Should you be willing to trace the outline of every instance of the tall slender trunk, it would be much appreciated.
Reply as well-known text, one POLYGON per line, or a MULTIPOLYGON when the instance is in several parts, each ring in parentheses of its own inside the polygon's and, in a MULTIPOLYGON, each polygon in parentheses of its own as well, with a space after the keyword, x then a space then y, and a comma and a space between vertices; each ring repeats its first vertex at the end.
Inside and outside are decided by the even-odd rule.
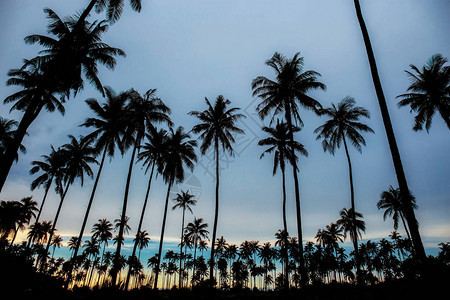
MULTIPOLYGON (((149 180, 145 197, 143 207, 141 213, 139 222, 136 235, 136 239, 134 244, 132 253, 131 257, 135 256, 137 246, 139 241, 138 240, 138 236, 140 233, 143 221, 146 208, 150 189, 154 170, 155 164, 153 161, 152 168, 149 180)), ((125 286, 125 290, 129 290, 128 289, 131 273, 131 266, 129 266, 125 286)))
POLYGON ((62 192, 62 194, 58 208, 55 217, 50 233, 47 243, 46 249, 44 253, 44 257, 42 259, 41 265, 41 269, 42 271, 45 264, 47 255, 47 254, 49 250, 54 232, 56 228, 56 226, 59 216, 63 203, 69 188, 70 183, 69 179, 66 184, 66 186, 62 192))
POLYGON ((287 228, 286 207, 286 198, 285 177, 285 171, 284 167, 281 168, 282 174, 282 182, 283 188, 282 186, 283 196, 283 224, 285 233, 284 240, 283 252, 284 262, 284 268, 285 272, 284 274, 285 278, 284 287, 288 289, 288 284, 287 280, 288 276, 287 268, 288 264, 288 252, 287 248, 288 240, 287 242, 288 232, 287 228))
MULTIPOLYGON (((39 211, 35 221, 34 225, 38 224, 44 204, 46 200, 47 195, 53 181, 54 176, 53 174, 50 180, 50 183, 45 187, 45 191, 41 205, 39 209, 39 211)), ((28 240, 27 247, 28 248, 29 248, 31 243, 34 241, 34 237, 32 237, 28 240)))
POLYGON ((14 135, 12 146, 7 147, 5 152, 0 161, 0 192, 1 192, 10 170, 18 152, 19 147, 21 144, 28 128, 31 124, 37 117, 42 108, 42 104, 34 104, 29 107, 25 112, 20 122, 14 135))
POLYGON ((84 21, 92 10, 94 6, 98 0, 91 0, 90 2, 79 18, 77 22, 77 25, 84 21))
MULTIPOLYGON (((300 275, 300 280, 301 286, 306 284, 307 277, 303 253, 303 241, 301 219, 301 209, 300 202, 299 187, 297 171, 297 164, 295 159, 290 163, 292 164, 295 192, 296 207, 297 229, 298 233, 299 253, 300 275)), ((286 105, 285 110, 285 115, 286 121, 289 127, 288 137, 291 143, 295 142, 292 129, 293 127, 291 116, 291 110, 289 105, 286 105)), ((295 157, 295 152, 292 148, 292 157, 295 157)))
POLYGON ((419 230, 418 224, 409 195, 410 194, 402 164, 394 133, 384 95, 379 77, 376 63, 369 36, 362 14, 360 4, 358 0, 354 0, 355 9, 361 30, 370 66, 372 77, 378 100, 383 121, 389 145, 394 166, 400 190, 402 195, 406 195, 405 200, 405 216, 407 220, 411 235, 412 241, 415 249, 416 259, 425 260, 426 256, 419 230))
POLYGON ((216 136, 215 140, 215 144, 216 168, 216 179, 215 200, 215 213, 214 218, 213 233, 211 245, 210 269, 210 283, 212 284, 214 277, 214 262, 215 246, 215 242, 217 230, 218 217, 219 203, 219 148, 218 139, 216 136))
POLYGON ((355 258, 357 273, 357 281, 361 271, 360 268, 360 262, 358 244, 357 238, 356 217, 356 211, 354 197, 354 189, 353 182, 352 167, 350 158, 346 141, 344 134, 343 137, 342 135, 346 155, 348 163, 349 171, 349 178, 351 194, 351 208, 353 212, 352 215, 352 222, 353 224, 352 229, 354 238, 352 242, 353 242, 354 249, 355 253, 355 258))
MULTIPOLYGON (((136 139, 133 149, 130 162, 129 167, 126 184, 123 204, 120 224, 118 236, 118 241, 114 259, 113 268, 117 267, 120 257, 123 235, 125 224, 126 213, 128 198, 130 184, 135 155, 138 144, 139 139, 136 139)), ((117 274, 118 270, 116 268, 112 274, 112 285, 115 286, 116 284, 117 274)))
MULTIPOLYGON (((90 212, 93 201, 97 187, 100 176, 103 168, 105 157, 106 157, 107 147, 105 146, 102 156, 101 162, 99 168, 90 197, 88 204, 83 221, 78 238, 75 249, 74 250, 72 258, 74 259, 77 256, 79 248, 81 244, 85 228, 90 212)), ((71 278, 71 272, 69 272, 69 282, 71 278)))
POLYGON ((183 287, 182 286, 183 268, 182 270, 183 252, 183 247, 184 243, 183 239, 184 235, 183 233, 184 229, 185 213, 185 208, 183 208, 182 223, 181 231, 180 248, 180 253, 179 272, 179 288, 183 287))
POLYGON ((158 254, 158 259, 156 272, 155 277, 154 285, 154 289, 157 289, 159 272, 160 270, 160 265, 162 253, 162 248, 163 244, 166 221, 168 206, 170 192, 174 179, 170 179, 168 186, 166 197, 164 212, 162 226, 160 240, 158 254))

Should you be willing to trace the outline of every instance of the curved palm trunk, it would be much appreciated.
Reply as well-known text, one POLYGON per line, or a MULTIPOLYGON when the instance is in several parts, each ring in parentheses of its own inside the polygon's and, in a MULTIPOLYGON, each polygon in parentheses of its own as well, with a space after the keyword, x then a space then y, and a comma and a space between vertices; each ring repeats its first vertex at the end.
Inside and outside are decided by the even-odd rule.
MULTIPOLYGON (((119 229, 117 246, 114 259, 114 265, 116 265, 120 258, 120 254, 121 250, 123 235, 125 224, 126 213, 128 198, 130 184, 135 155, 138 144, 138 139, 136 139, 133 149, 128 172, 126 184, 123 204, 121 216, 121 223, 119 229)), ((117 274, 118 270, 115 270, 112 274, 112 285, 115 286, 116 284, 117 274)))
POLYGON ((185 216, 185 208, 183 208, 182 223, 181 231, 180 248, 180 253, 179 272, 179 288, 182 288, 183 278, 183 271, 182 267, 183 255, 183 243, 184 245, 183 236, 185 216))
POLYGON ((38 105, 33 105, 28 108, 25 112, 20 122, 14 135, 14 140, 11 146, 6 148, 6 150, 0 161, 0 192, 1 192, 10 170, 18 152, 19 147, 21 144, 28 128, 31 124, 37 117, 42 108, 42 104, 38 105))
MULTIPOLYGON (((298 233, 299 253, 300 275, 300 280, 301 286, 305 285, 307 280, 306 268, 305 267, 303 252, 303 242, 302 233, 301 216, 301 212, 299 191, 299 187, 297 171, 297 165, 295 159, 291 162, 293 169, 293 173, 295 192, 296 207, 297 229, 298 233)), ((291 117, 291 110, 289 105, 286 105, 285 111, 285 115, 286 121, 289 127, 289 131, 288 136, 291 143, 294 143, 294 138, 292 128, 293 127, 291 117)), ((294 149, 292 149, 292 157, 295 157, 294 149)))
POLYGON ((160 265, 162 253, 162 248, 164 237, 164 233, 165 229, 166 221, 168 206, 170 191, 173 183, 173 179, 171 179, 168 186, 165 204, 163 219, 161 233, 159 246, 158 257, 157 268, 155 273, 154 289, 157 289, 158 281, 158 277, 160 269, 160 265))
MULTIPOLYGON (((85 228, 90 212, 93 201, 97 187, 100 176, 103 168, 104 162, 106 156, 107 148, 105 147, 103 152, 101 161, 94 184, 90 197, 88 204, 83 221, 75 248, 73 253, 72 258, 75 258, 77 256, 79 248, 81 244, 85 228)), ((71 278, 71 274, 72 272, 70 270, 68 278, 68 282, 70 282, 71 278)))
MULTIPOLYGON (((131 257, 134 257, 135 255, 138 242, 138 236, 140 233, 143 221, 146 208, 150 189, 154 170, 155 165, 154 161, 152 167, 152 168, 149 180, 145 198, 138 226, 136 235, 136 239, 134 244, 132 253, 131 257)), ((131 273, 131 265, 128 270, 125 286, 125 290, 129 290, 128 289, 131 273)), ((140 255, 140 249, 139 251, 139 257, 140 255)))
POLYGON ((355 213, 356 213, 354 197, 354 189, 353 182, 352 167, 350 158, 346 141, 345 136, 342 136, 345 150, 347 158, 349 170, 349 176, 351 195, 351 207, 353 211, 352 218, 353 226, 352 230, 354 239, 352 240, 354 248, 355 254, 355 258, 357 273, 357 281, 361 270, 360 269, 360 262, 358 244, 357 238, 356 221, 355 213))
POLYGON ((84 21, 92 10, 94 6, 97 2, 99 0, 91 0, 90 2, 79 18, 77 22, 77 25, 84 21))
MULTIPOLYGON (((378 73, 375 59, 369 36, 362 14, 360 4, 358 0, 354 0, 355 9, 363 37, 366 50, 372 75, 372 77, 378 100, 383 121, 389 145, 400 190, 403 195, 410 195, 400 156, 390 118, 384 95, 378 73)), ((419 230, 417 221, 410 198, 411 197, 405 197, 406 201, 405 210, 405 216, 407 220, 411 235, 415 251, 416 257, 421 260, 425 260, 426 256, 419 230)))
POLYGON ((44 253, 44 257, 42 259, 41 265, 41 269, 42 271, 45 264, 47 256, 46 256, 49 250, 54 232, 56 228, 56 226, 59 216, 63 203, 69 188, 70 182, 71 181, 68 181, 61 197, 60 201, 55 217, 51 230, 50 229, 50 234, 47 242, 46 249, 44 253))
POLYGON ((216 175, 215 204, 215 213, 214 218, 213 233, 211 246, 210 265, 210 281, 212 284, 214 277, 214 262, 215 246, 215 242, 217 230, 218 215, 219 203, 219 149, 218 140, 216 136, 215 141, 215 145, 216 167, 216 175))

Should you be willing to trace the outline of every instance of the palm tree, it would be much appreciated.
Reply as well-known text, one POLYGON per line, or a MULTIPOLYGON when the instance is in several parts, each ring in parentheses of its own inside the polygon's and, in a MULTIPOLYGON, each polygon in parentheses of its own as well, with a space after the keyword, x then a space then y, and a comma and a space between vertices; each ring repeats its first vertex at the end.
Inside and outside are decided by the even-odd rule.
POLYGON ((158 170, 162 175, 164 180, 168 186, 167 191, 164 210, 162 226, 158 254, 158 262, 156 268, 155 275, 154 288, 157 289, 159 270, 160 272, 160 265, 162 254, 162 248, 167 215, 170 191, 174 182, 182 182, 184 179, 184 165, 192 171, 194 167, 194 163, 197 159, 194 148, 198 144, 193 140, 185 140, 190 138, 190 135, 184 132, 184 128, 180 126, 175 131, 171 128, 167 138, 166 147, 162 158, 162 162, 158 170))
MULTIPOLYGON (((121 142, 121 138, 125 128, 122 119, 125 109, 126 102, 130 94, 122 91, 118 96, 111 87, 105 87, 106 101, 101 106, 95 98, 86 99, 86 102, 91 110, 95 113, 96 117, 87 118, 81 126, 92 128, 96 129, 85 138, 95 140, 95 148, 98 153, 102 153, 100 163, 86 210, 79 235, 80 244, 83 237, 85 228, 90 212, 99 180, 103 167, 106 156, 107 154, 111 159, 114 155, 117 146, 122 154, 125 150, 121 142)), ((80 246, 79 243, 74 250, 73 257, 76 257, 80 246)))
MULTIPOLYGON (((86 8, 81 15, 79 20, 83 22, 90 13, 94 7, 97 13, 102 11, 106 9, 106 16, 110 23, 116 22, 120 17, 122 13, 124 4, 123 5, 123 0, 110 0, 106 1, 102 0, 91 0, 86 8)), ((131 8, 135 11, 140 12, 142 6, 141 5, 142 0, 130 0, 130 4, 131 8)))
MULTIPOLYGON (((277 52, 265 63, 276 71, 276 80, 271 80, 264 76, 258 76, 252 82, 253 96, 261 97, 262 101, 257 107, 257 111, 260 118, 264 119, 272 113, 271 122, 274 120, 275 116, 284 112, 285 120, 289 129, 289 138, 292 143, 294 140, 294 130, 293 121, 297 124, 303 125, 299 112, 299 106, 317 112, 322 108, 319 102, 306 94, 307 92, 317 89, 326 89, 325 85, 317 80, 320 75, 317 71, 308 70, 303 72, 303 59, 298 52, 289 60, 284 56, 277 52)), ((304 266, 302 232, 299 187, 297 173, 298 169, 295 159, 292 163, 295 192, 296 208, 297 226, 299 245, 300 267, 302 271, 301 277, 302 283, 306 283, 306 275, 304 266)), ((292 157, 296 156, 293 153, 292 157)))
POLYGON ((22 231, 25 229, 25 224, 29 224, 32 218, 36 216, 34 211, 38 211, 38 210, 37 206, 36 208, 37 202, 33 201, 31 195, 30 197, 26 197, 21 199, 17 206, 18 210, 18 214, 16 223, 17 225, 12 239, 10 245, 13 245, 15 239, 19 230, 22 231))
POLYGON ((411 64, 410 68, 417 73, 415 74, 409 71, 405 71, 411 80, 411 83, 407 90, 409 93, 403 94, 396 97, 402 99, 398 104, 399 107, 406 106, 410 106, 411 110, 417 112, 415 119, 415 124, 413 128, 415 131, 422 130, 424 125, 428 133, 431 126, 433 116, 437 110, 446 123, 450 130, 450 66, 443 66, 447 63, 447 59, 440 54, 435 54, 429 59, 424 67, 420 70, 415 66, 411 64))
MULTIPOLYGON (((411 240, 411 237, 405 222, 404 213, 404 208, 405 204, 400 192, 400 188, 394 189, 391 185, 388 191, 383 191, 377 204, 377 209, 385 209, 383 216, 384 221, 388 216, 392 216, 394 223, 394 229, 397 230, 398 228, 399 219, 401 219, 409 240, 411 240)), ((413 208, 416 209, 417 205, 414 198, 410 192, 410 197, 412 197, 411 202, 413 204, 413 208)))
MULTIPOLYGON (((129 94, 130 98, 125 110, 124 119, 126 125, 123 142, 126 148, 133 146, 126 183, 121 216, 125 218, 128 201, 129 190, 136 151, 140 146, 145 134, 147 127, 153 126, 154 123, 164 123, 171 125, 172 123, 168 115, 170 113, 170 109, 165 105, 161 99, 155 96, 156 89, 151 89, 146 92, 143 97, 136 91, 132 89, 129 94)), ((117 261, 120 257, 121 243, 119 243, 116 249, 115 258, 117 261)), ((119 227, 118 238, 121 241, 123 237, 123 227, 119 227)), ((114 286, 116 283, 116 274, 112 273, 112 282, 114 286)), ((124 289, 128 287, 128 281, 124 289)), ((123 219, 121 224, 124 224, 123 219)))
MULTIPOLYGON (((361 30, 367 54, 373 81, 386 133, 397 178, 400 190, 403 195, 408 195, 409 190, 400 155, 397 145, 385 98, 378 73, 376 62, 367 28, 361 11, 359 0, 354 0, 354 4, 357 17, 361 30)), ((426 256, 419 230, 419 228, 412 204, 409 201, 410 197, 407 196, 405 206, 405 216, 407 220, 416 254, 417 258, 421 260, 425 260, 426 256)))
POLYGON ((179 280, 179 288, 181 288, 182 280, 182 273, 183 271, 182 266, 183 248, 184 244, 183 241, 184 233, 183 235, 184 230, 184 226, 185 214, 186 209, 191 212, 191 215, 193 212, 190 206, 196 205, 197 201, 197 200, 193 199, 195 196, 191 194, 190 195, 188 190, 187 192, 181 190, 181 193, 178 193, 176 198, 173 200, 177 203, 172 207, 172 211, 178 208, 182 209, 182 225, 181 229, 180 248, 180 256, 179 269, 180 273, 179 280))
POLYGON ((98 71, 98 62, 113 70, 116 63, 114 56, 126 56, 121 49, 111 47, 101 41, 101 35, 107 31, 108 27, 104 21, 91 23, 80 20, 80 26, 75 26, 77 19, 72 17, 63 20, 54 12, 48 8, 44 10, 50 20, 49 31, 55 38, 38 34, 27 36, 24 40, 29 44, 38 43, 47 49, 40 51, 41 56, 25 61, 23 68, 16 70, 11 70, 7 75, 14 76, 7 81, 7 85, 17 85, 23 87, 24 89, 6 98, 5 103, 16 101, 12 109, 24 110, 24 114, 18 126, 13 146, 8 149, 0 163, 0 192, 3 186, 19 147, 28 128, 44 107, 49 111, 57 110, 64 114, 64 107, 55 94, 60 94, 63 98, 69 96, 72 90, 75 94, 83 88, 82 73, 103 95, 103 87, 97 75, 98 71))
MULTIPOLYGON (((18 122, 14 120, 10 120, 2 117, 0 117, 0 157, 4 157, 3 156, 6 152, 8 148, 13 147, 14 139, 15 135, 17 131, 18 122)), ((22 145, 20 144, 18 148, 21 152, 25 154, 26 152, 26 148, 22 145)), ((18 153, 16 153, 15 160, 16 162, 18 159, 18 153)))
POLYGON ((193 273, 195 276, 196 256, 196 252, 198 244, 199 241, 203 239, 208 239, 208 236, 209 232, 206 228, 208 227, 208 224, 203 222, 203 218, 194 218, 194 222, 189 222, 184 230, 185 233, 187 238, 193 243, 194 247, 194 269, 193 273))
POLYGON ((218 218, 219 202, 219 158, 220 146, 222 146, 222 151, 226 152, 230 155, 234 155, 233 147, 232 145, 235 141, 233 134, 242 134, 245 132, 236 126, 236 122, 241 118, 245 117, 245 115, 238 113, 239 108, 227 108, 231 101, 226 99, 220 94, 216 99, 213 107, 206 97, 205 98, 207 109, 203 111, 191 111, 189 114, 197 117, 201 122, 193 127, 192 132, 197 134, 200 133, 200 138, 202 142, 200 149, 203 156, 212 145, 216 161, 216 178, 215 201, 215 210, 213 230, 210 260, 210 278, 211 284, 214 277, 214 259, 215 247, 214 242, 216 238, 218 218))
POLYGON ((63 240, 61 236, 59 235, 54 235, 52 239, 51 244, 53 247, 52 258, 54 257, 54 253, 56 249, 56 248, 60 248, 62 245, 63 240))
MULTIPOLYGON (((337 107, 333 102, 330 108, 325 108, 320 111, 321 114, 330 117, 325 123, 314 130, 314 133, 318 133, 317 139, 323 139, 322 143, 324 151, 327 151, 334 155, 337 148, 340 148, 342 142, 343 143, 347 159, 349 171, 349 177, 351 196, 351 205, 352 211, 356 211, 353 181, 352 167, 349 153, 347 145, 346 138, 350 141, 353 146, 360 152, 363 150, 361 146, 366 144, 364 139, 360 132, 374 132, 370 127, 358 121, 362 117, 370 118, 370 114, 365 108, 361 107, 355 106, 355 100, 350 97, 346 97, 337 104, 337 107)), ((358 246, 356 240, 354 244, 357 264, 358 266, 358 246)), ((355 231, 352 235, 356 236, 355 231)), ((358 272, 359 274, 359 268, 357 265, 358 272)))
POLYGON ((96 163, 95 154, 95 149, 91 145, 91 140, 81 136, 78 141, 73 135, 69 135, 70 142, 65 144, 61 147, 61 151, 63 151, 64 158, 66 162, 64 168, 63 174, 61 174, 56 178, 57 184, 56 190, 60 197, 60 202, 54 219, 52 228, 46 250, 48 252, 53 233, 54 233, 62 206, 70 185, 78 178, 80 179, 81 186, 83 186, 84 180, 84 174, 85 174, 92 178, 93 174, 92 170, 89 164, 96 163))
MULTIPOLYGON (((353 211, 352 207, 349 209, 343 208, 340 212, 340 219, 336 222, 341 228, 344 234, 344 240, 349 232, 350 236, 350 239, 354 245, 354 249, 357 249, 357 240, 361 238, 361 231, 365 232, 365 222, 362 220, 363 216, 361 213, 353 211)), ((355 253, 357 272, 360 272, 359 268, 359 264, 358 260, 357 251, 355 253)))
MULTIPOLYGON (((101 243, 103 243, 103 247, 101 259, 103 261, 104 252, 109 240, 112 239, 113 235, 112 233, 113 227, 112 223, 106 219, 99 219, 98 222, 93 225, 93 227, 91 231, 93 238, 97 239, 101 243)), ((79 246, 79 243, 76 245, 79 246)))
MULTIPOLYGON (((147 166, 146 171, 147 172, 151 165, 151 170, 149 180, 145 197, 141 213, 139 222, 134 247, 133 245, 132 257, 135 255, 139 240, 137 235, 140 233, 146 209, 149 194, 154 171, 155 165, 157 164, 161 164, 161 158, 163 154, 164 149, 167 138, 167 131, 163 129, 158 130, 152 126, 148 126, 148 131, 150 131, 146 135, 148 141, 140 147, 141 152, 138 155, 138 161, 143 160, 143 164, 147 166)), ((126 289, 128 286, 131 274, 129 269, 127 276, 126 285, 126 289)))
POLYGON ((32 161, 33 168, 29 171, 31 175, 41 172, 43 173, 33 181, 31 185, 31 190, 35 189, 39 186, 43 185, 45 190, 44 194, 35 223, 36 225, 39 221, 40 217, 42 211, 51 185, 55 178, 61 178, 65 161, 64 153, 61 149, 55 150, 53 146, 51 146, 51 153, 48 155, 42 155, 43 161, 32 161))

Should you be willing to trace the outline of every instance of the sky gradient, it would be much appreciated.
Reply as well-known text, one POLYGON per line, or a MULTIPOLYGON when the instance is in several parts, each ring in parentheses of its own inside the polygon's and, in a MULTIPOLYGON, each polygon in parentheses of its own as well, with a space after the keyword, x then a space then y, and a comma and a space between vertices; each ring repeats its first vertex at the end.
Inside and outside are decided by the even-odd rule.
MULTIPOLYGON (((218 235, 236 243, 246 240, 272 241, 277 230, 282 227, 281 174, 272 175, 273 157, 258 158, 264 149, 256 143, 265 136, 260 127, 268 124, 257 117, 255 109, 260 100, 252 97, 251 82, 259 74, 274 79, 274 72, 263 63, 277 51, 290 58, 298 51, 304 58, 305 70, 314 70, 323 75, 318 79, 327 86, 327 91, 317 91, 309 93, 325 107, 350 95, 371 112, 371 119, 362 121, 374 129, 375 134, 364 134, 367 145, 361 153, 350 148, 354 178, 356 209, 364 215, 367 230, 364 239, 386 238, 393 229, 391 219, 383 223, 382 212, 375 207, 381 192, 397 184, 360 30, 351 1, 144 1, 141 13, 132 12, 127 1, 121 19, 110 27, 103 39, 108 45, 125 50, 127 57, 118 59, 114 72, 100 66, 99 76, 103 84, 119 92, 133 87, 142 94, 149 89, 156 88, 156 93, 172 110, 171 117, 176 126, 184 126, 187 132, 196 124, 196 118, 188 115, 188 111, 205 109, 205 96, 212 102, 220 94, 242 109, 247 118, 238 124, 247 134, 237 139, 235 157, 221 156, 221 178, 218 235)), ((413 117, 408 108, 398 109, 396 96, 405 92, 410 83, 404 71, 411 64, 421 67, 435 52, 449 58, 450 1, 360 1, 373 46, 381 79, 409 186, 416 198, 419 208, 416 212, 425 246, 433 246, 450 240, 450 146, 449 131, 440 116, 435 115, 430 133, 413 131, 413 117)), ((324 152, 313 131, 325 121, 311 112, 301 110, 305 126, 296 137, 308 150, 310 156, 299 159, 299 176, 304 240, 312 240, 318 229, 338 220, 340 209, 351 206, 347 162, 342 148, 333 156, 324 152)), ((31 162, 50 152, 50 145, 57 147, 69 141, 67 135, 87 135, 91 130, 78 127, 91 114, 84 100, 93 97, 101 101, 101 94, 86 83, 86 88, 66 104, 66 115, 43 112, 33 124, 23 142, 28 151, 12 168, 0 198, 4 200, 18 200, 31 194, 40 205, 44 190, 29 191, 32 178, 28 174, 31 162)), ((6 82, 8 69, 21 67, 22 59, 36 56, 41 47, 24 43, 23 38, 30 34, 46 34, 47 21, 42 8, 49 7, 60 16, 67 16, 83 10, 89 1, 19 1, 7 0, 0 3, 0 67, 0 82, 6 82)), ((87 228, 100 218, 115 219, 119 217, 130 156, 130 150, 122 157, 118 154, 104 166, 87 228)), ((181 189, 189 189, 199 196, 194 216, 203 218, 212 227, 214 212, 214 184, 212 155, 199 156, 199 161, 189 181, 176 187, 173 196, 181 189)), ((93 184, 93 180, 87 180, 82 188, 78 181, 70 188, 57 225, 60 235, 75 235, 79 230, 93 184)), ((149 232, 153 242, 159 238, 166 187, 159 177, 152 186, 143 228, 149 232)), ((127 213, 132 230, 136 229, 148 179, 140 165, 134 169, 127 213)), ((288 171, 288 229, 291 235, 296 235, 295 201, 291 171, 288 171)), ((180 235, 181 211, 169 211, 165 241, 177 241, 180 235)), ((40 220, 53 220, 60 198, 51 191, 40 220)), ((9 112, 10 105, 0 105, 0 116, 20 120, 21 112, 9 112)), ((0 90, 1 100, 15 92, 17 88, 3 86, 0 90)), ((89 20, 103 19, 106 15, 92 13, 89 20)), ((187 221, 194 219, 188 213, 187 221)))

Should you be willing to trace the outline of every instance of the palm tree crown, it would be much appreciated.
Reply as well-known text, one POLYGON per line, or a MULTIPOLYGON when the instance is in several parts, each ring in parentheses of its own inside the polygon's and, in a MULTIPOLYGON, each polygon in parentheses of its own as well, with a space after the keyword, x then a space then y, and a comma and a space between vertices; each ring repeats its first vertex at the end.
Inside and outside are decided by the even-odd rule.
POLYGON ((410 67, 415 73, 409 71, 405 71, 410 79, 411 83, 407 90, 409 93, 403 94, 396 97, 401 99, 398 104, 399 107, 406 106, 410 106, 411 110, 417 112, 415 119, 415 124, 413 128, 416 131, 422 130, 424 125, 428 133, 431 126, 433 115, 438 111, 450 130, 450 66, 443 66, 447 63, 447 59, 440 54, 434 54, 420 70, 415 66, 411 64, 410 67))

